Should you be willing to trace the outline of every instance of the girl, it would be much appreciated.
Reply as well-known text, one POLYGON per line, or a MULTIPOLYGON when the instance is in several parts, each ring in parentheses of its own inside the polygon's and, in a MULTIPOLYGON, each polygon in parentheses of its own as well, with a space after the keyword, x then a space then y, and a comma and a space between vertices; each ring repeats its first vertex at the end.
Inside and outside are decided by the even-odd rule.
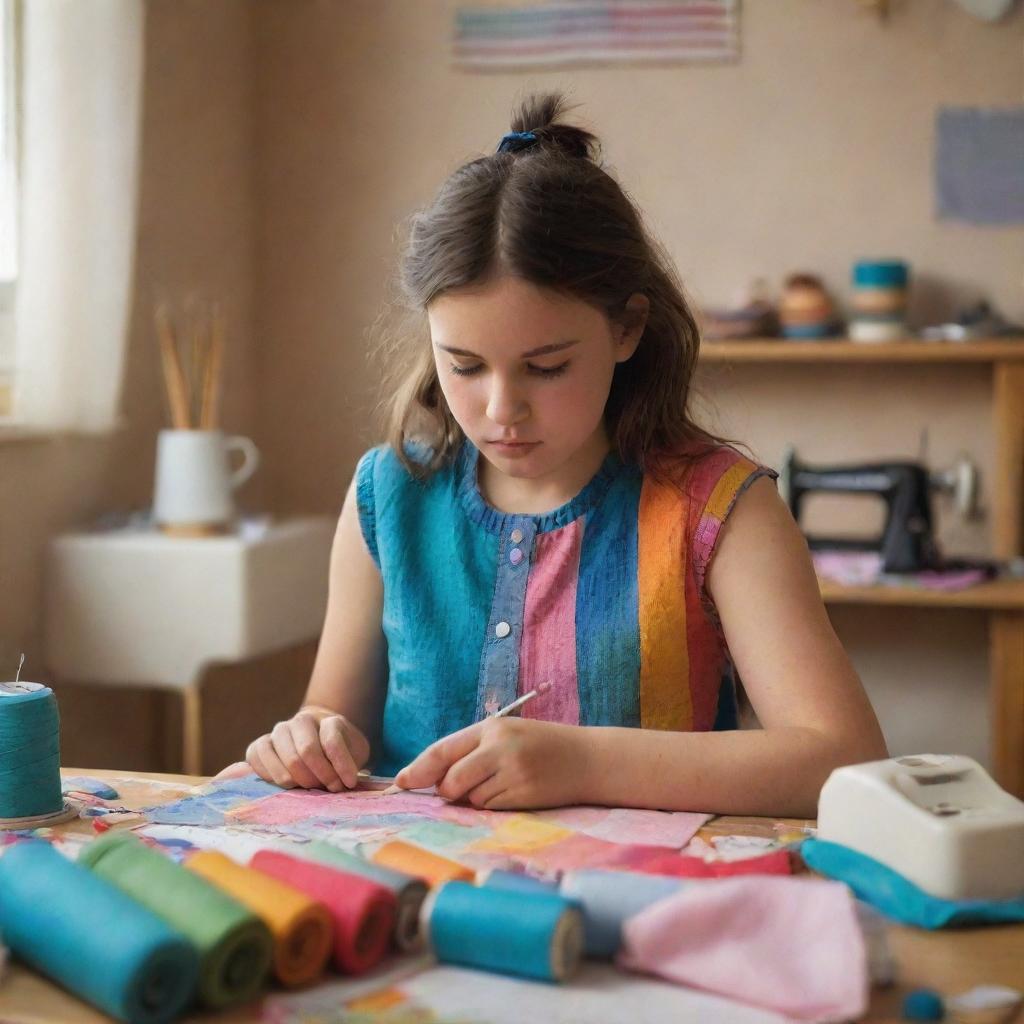
POLYGON ((363 456, 342 509, 333 549, 325 626, 305 703, 297 714, 248 746, 246 767, 280 786, 351 788, 367 763, 405 788, 436 787, 441 796, 493 809, 599 804, 740 814, 813 816, 821 783, 838 765, 888 756, 875 716, 824 611, 804 540, 772 483, 775 475, 696 426, 687 410, 699 332, 666 255, 651 241, 632 202, 597 161, 595 136, 562 121, 563 101, 549 95, 526 101, 495 152, 458 168, 414 222, 403 264, 403 290, 429 323, 429 340, 398 356, 404 377, 390 388, 390 443, 363 456), (762 729, 736 730, 733 671, 739 674, 762 729), (515 717, 489 718, 494 711, 544 683, 549 686, 515 717))

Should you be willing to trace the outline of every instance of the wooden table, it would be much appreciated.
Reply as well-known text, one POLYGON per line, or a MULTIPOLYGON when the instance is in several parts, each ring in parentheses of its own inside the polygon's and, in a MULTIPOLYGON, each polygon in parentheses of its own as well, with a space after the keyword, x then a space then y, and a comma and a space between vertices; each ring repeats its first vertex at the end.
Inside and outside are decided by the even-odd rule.
MULTIPOLYGON (((949 996, 979 984, 1002 984, 1020 988, 1024 982, 1024 925, 937 932, 922 931, 893 925, 889 933, 891 948, 898 965, 900 982, 889 990, 874 990, 869 1013, 863 1020, 872 1024, 896 1024, 901 1021, 900 1008, 903 996, 914 988, 929 987, 949 996)), ((13 964, 0 988, 0 1020, 5 1024, 103 1024, 110 1019, 17 962, 13 964)), ((705 825, 702 835, 746 835, 774 837, 776 819, 740 817, 718 817, 705 825)), ((216 1013, 194 1013, 183 1020, 188 1024, 239 1024, 261 1020, 257 1004, 216 1013)), ((64 775, 87 775, 100 778, 142 778, 196 785, 207 780, 199 776, 164 775, 111 771, 95 771, 65 768, 64 775)), ((92 835, 90 819, 79 819, 58 827, 62 831, 92 835)), ((788 819, 787 823, 796 826, 809 824, 788 819)))

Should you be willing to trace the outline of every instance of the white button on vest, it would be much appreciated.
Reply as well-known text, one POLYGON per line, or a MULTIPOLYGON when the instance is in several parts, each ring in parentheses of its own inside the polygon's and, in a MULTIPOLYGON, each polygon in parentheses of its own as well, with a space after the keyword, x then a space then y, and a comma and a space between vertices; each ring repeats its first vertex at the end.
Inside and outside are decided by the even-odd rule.
POLYGON ((522 529, 516 528, 511 532, 510 537, 511 541, 515 544, 520 543, 523 539, 524 535, 522 529))
POLYGON ((511 633, 511 627, 508 622, 501 621, 495 625, 495 635, 499 638, 505 638, 511 633))

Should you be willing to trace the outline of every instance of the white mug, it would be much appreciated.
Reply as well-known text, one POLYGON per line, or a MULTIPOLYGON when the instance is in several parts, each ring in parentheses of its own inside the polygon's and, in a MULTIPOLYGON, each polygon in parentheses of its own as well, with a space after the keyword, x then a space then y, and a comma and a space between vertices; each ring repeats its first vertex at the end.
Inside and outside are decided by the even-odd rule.
POLYGON ((234 519, 235 511, 232 492, 251 477, 259 465, 260 455, 253 441, 244 436, 225 436, 221 431, 181 430, 161 430, 158 437, 153 517, 159 525, 223 525, 234 519), (243 455, 243 462, 233 471, 230 466, 230 454, 237 451, 243 455))

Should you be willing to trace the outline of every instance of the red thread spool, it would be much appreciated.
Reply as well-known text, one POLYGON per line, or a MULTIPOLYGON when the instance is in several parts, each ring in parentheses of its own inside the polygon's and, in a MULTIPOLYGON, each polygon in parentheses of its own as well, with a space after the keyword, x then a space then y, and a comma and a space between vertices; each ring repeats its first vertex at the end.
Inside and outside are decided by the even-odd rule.
POLYGON ((279 851, 260 850, 250 860, 251 867, 296 888, 326 905, 331 915, 334 928, 334 962, 338 969, 349 974, 363 973, 379 963, 388 948, 397 909, 397 902, 393 892, 371 880, 321 864, 301 859, 279 851))

